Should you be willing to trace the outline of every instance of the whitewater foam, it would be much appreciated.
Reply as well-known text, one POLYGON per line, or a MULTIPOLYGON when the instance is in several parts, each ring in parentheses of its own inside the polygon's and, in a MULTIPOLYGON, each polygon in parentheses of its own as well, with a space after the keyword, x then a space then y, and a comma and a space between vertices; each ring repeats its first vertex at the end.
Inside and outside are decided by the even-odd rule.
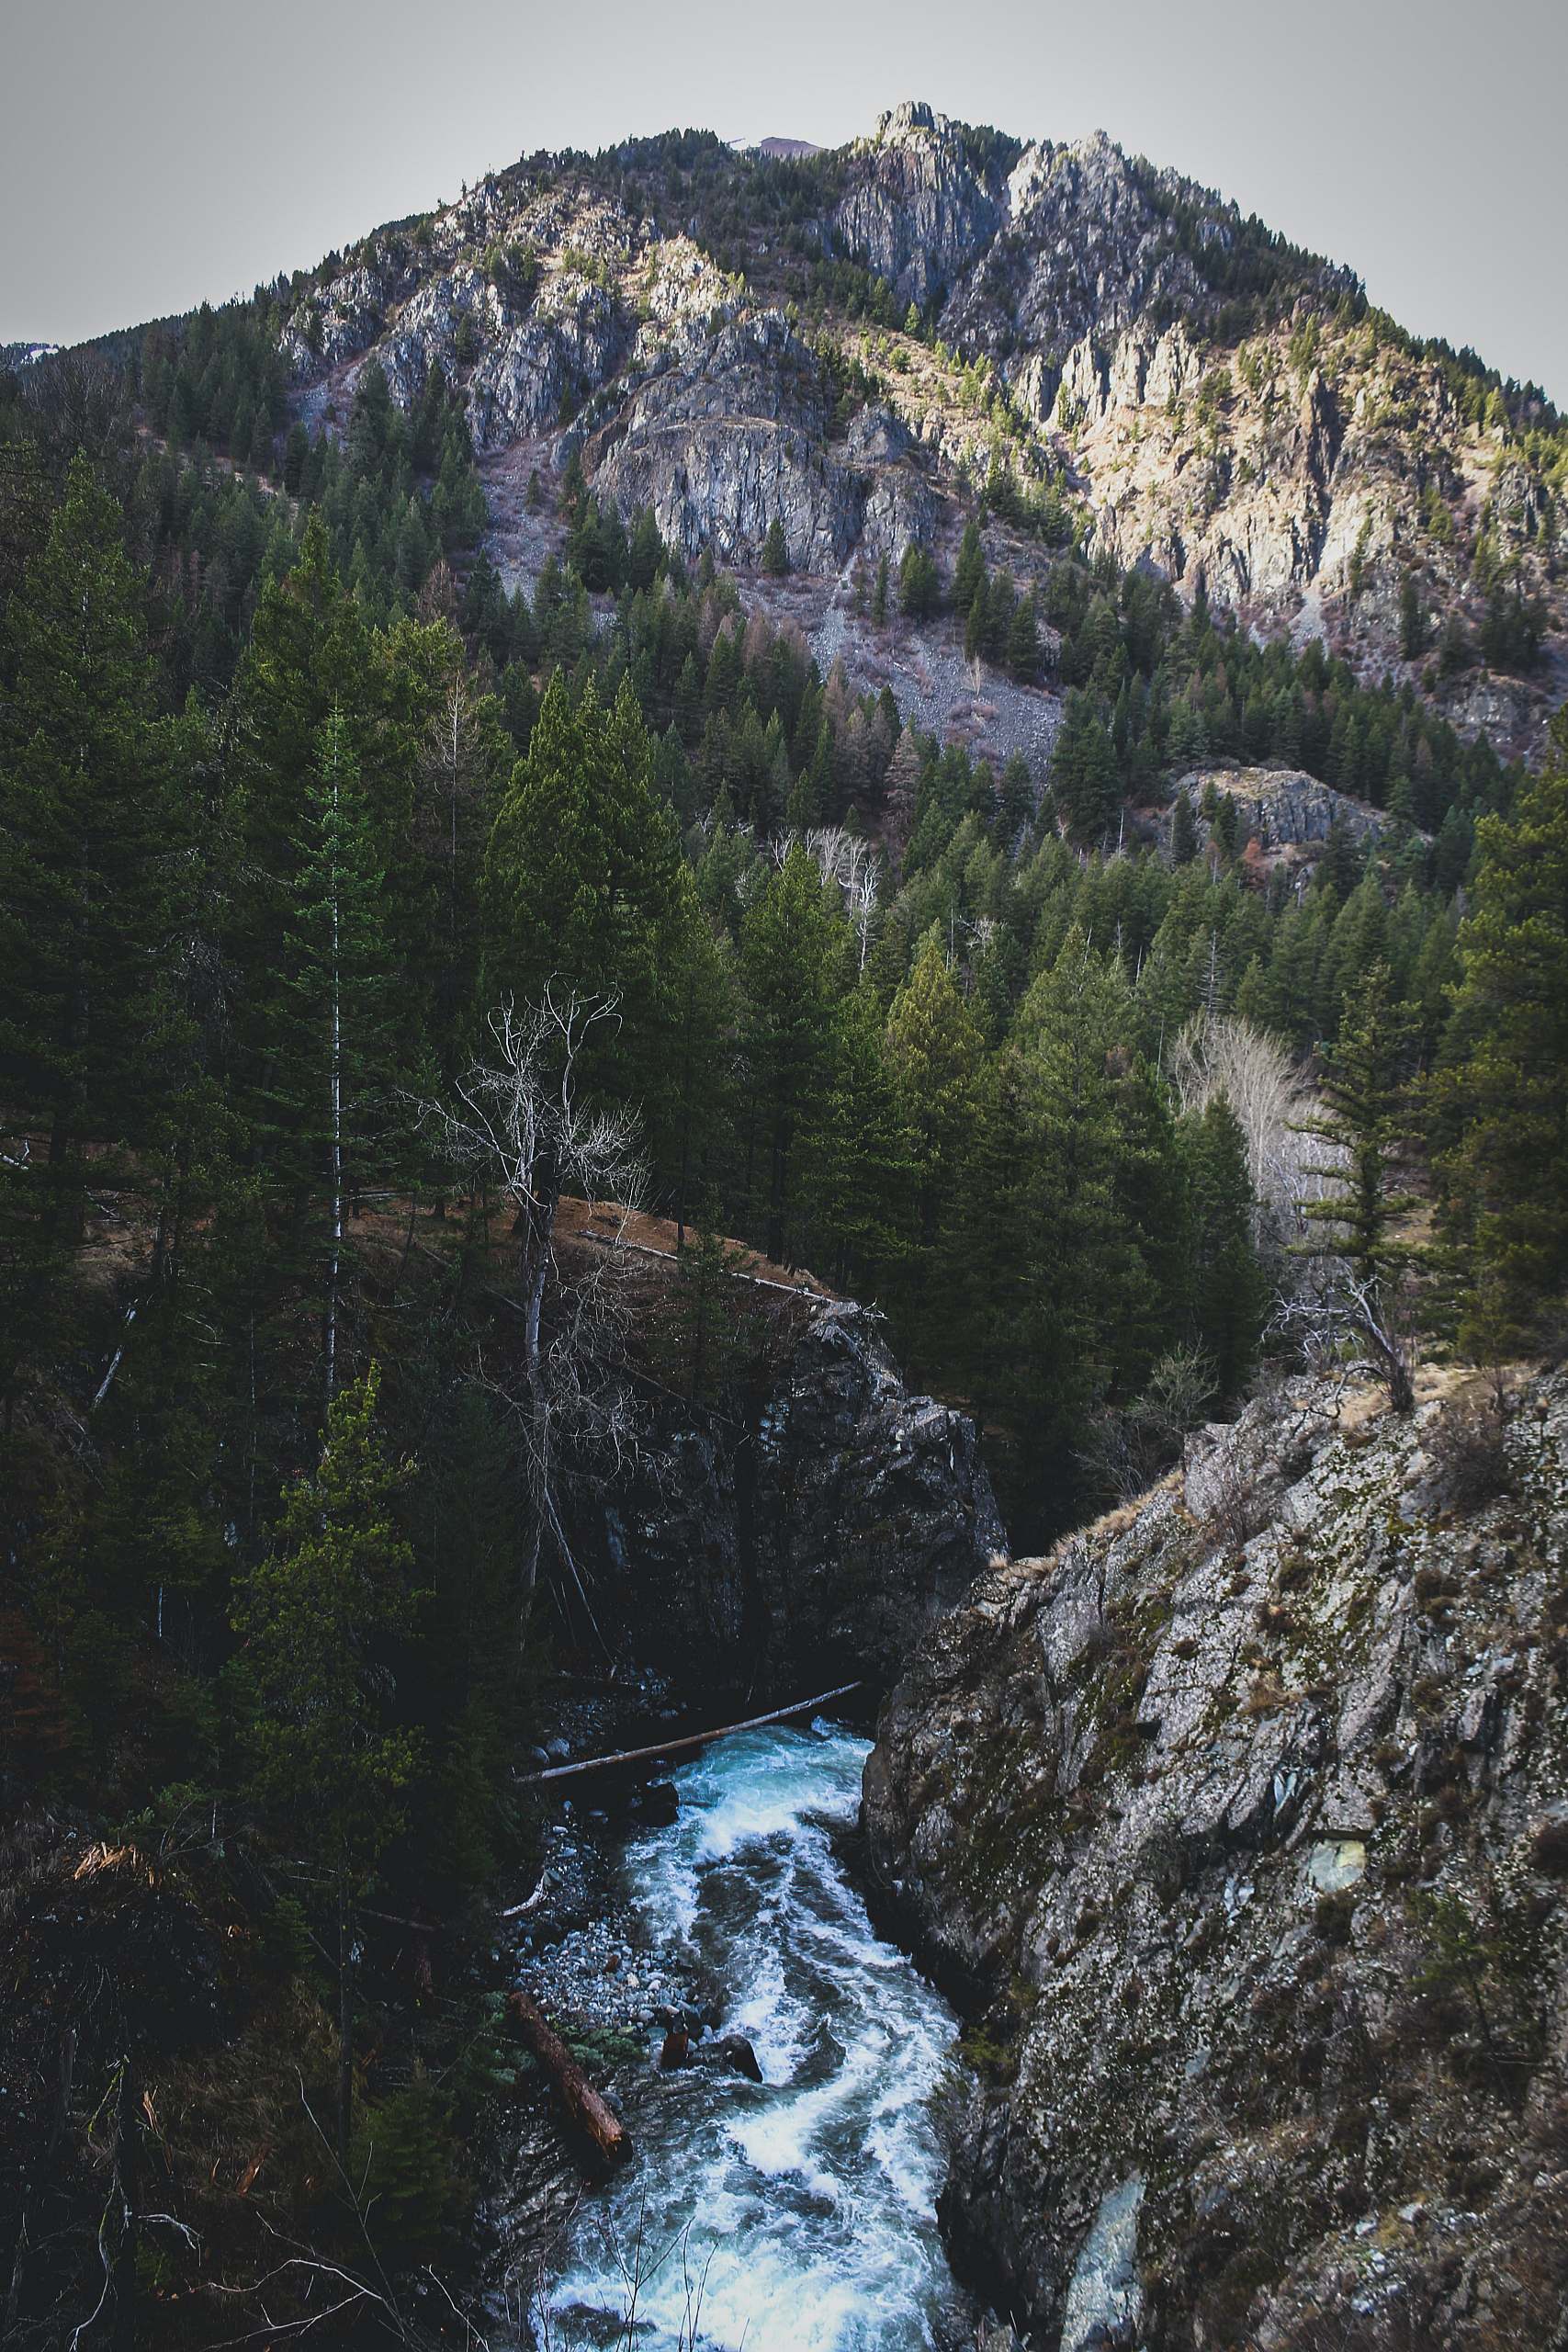
POLYGON ((683 1945, 727 1993, 726 2026, 750 2038, 765 2078, 761 2086, 707 2066, 691 2070, 640 2137, 637 2162, 580 2214, 566 2265, 548 2297, 553 2344, 606 2346, 626 2341, 626 2269, 640 2267, 635 2341, 642 2352, 672 2352, 688 2340, 694 2295, 700 2293, 700 2343, 717 2352, 901 2352, 973 2343, 974 2313, 949 2273, 934 2219, 942 2165, 932 2108, 953 2050, 956 2024, 943 2002, 898 1951, 879 1940, 833 1847, 833 1834, 854 1821, 866 1742, 823 1724, 733 1736, 677 1774, 682 1809, 677 1824, 636 1839, 624 1857, 628 1890, 655 1944, 683 1945))

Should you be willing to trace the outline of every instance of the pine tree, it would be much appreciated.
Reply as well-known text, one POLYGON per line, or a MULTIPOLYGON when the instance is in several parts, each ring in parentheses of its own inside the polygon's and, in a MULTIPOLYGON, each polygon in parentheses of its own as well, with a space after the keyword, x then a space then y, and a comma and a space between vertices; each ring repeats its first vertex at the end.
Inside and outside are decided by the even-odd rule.
POLYGON ((953 571, 952 589, 954 610, 966 616, 971 612, 977 594, 984 591, 987 581, 987 569, 977 525, 972 518, 965 526, 953 571))
POLYGON ((1006 660, 1009 672, 1021 684, 1033 684, 1039 668, 1040 653, 1035 602, 1032 591, 1029 591, 1018 603, 1012 616, 1007 640, 1006 660))
POLYGON ((185 842, 184 812, 169 789, 175 738, 153 725, 153 671, 146 647, 138 587, 121 544, 119 513, 78 457, 48 535, 6 611, 0 657, 10 683, 0 744, 0 1090, 9 1130, 0 1164, 0 1388, 8 1410, 21 1370, 46 1332, 65 1256, 81 1237, 91 1154, 94 1190, 110 1192, 130 1171, 111 1148, 147 1146, 184 1071, 175 1037, 171 946, 179 931, 174 905, 185 842))
POLYGON ((1102 832, 1113 815, 1119 796, 1119 779, 1111 740, 1089 695, 1077 691, 1069 695, 1062 728, 1053 750, 1051 770, 1052 790, 1075 836, 1090 842, 1102 832))
POLYGON ((911 1141, 899 1089, 886 1047, 879 1000, 874 989, 863 984, 852 989, 837 1006, 829 1069, 803 1177, 804 1211, 814 1268, 832 1283, 861 1297, 884 1298, 905 1268, 911 1219, 912 1164, 911 1141))
POLYGON ((1540 775, 1524 788, 1508 817, 1483 817, 1472 902, 1459 933, 1460 981, 1433 1097, 1444 1148, 1439 1162, 1446 1227, 1461 1253, 1468 1285, 1461 1340, 1473 1351, 1495 1354, 1520 1346, 1537 1328, 1568 1272, 1568 718, 1560 712, 1551 724, 1548 755, 1540 775))
POLYGON ((1077 1449, 1089 1410, 1127 1385, 1142 1385, 1152 1356, 1167 1344, 1175 1300, 1163 1291, 1160 1263, 1176 1268, 1180 1239, 1174 1138, 1130 1052, 1135 1016, 1124 970, 1117 958, 1100 962, 1077 928, 1068 930, 1051 969, 1035 981, 1020 1007, 1009 1057, 1002 1128, 979 1145, 983 1156, 1011 1151, 1018 1164, 964 1182, 956 1213, 984 1243, 992 1219, 1007 1220, 997 1280, 1004 1295, 981 1302, 987 1327, 1007 1362, 987 1398, 1007 1430, 1017 1498, 1035 1532, 1074 1510, 1084 1487, 1077 1449))
POLYGON ((683 1242, 685 1222, 695 1184, 712 1190, 712 1170, 726 1137, 730 1109, 729 1054, 734 1018, 732 959, 728 940, 720 940, 702 907, 690 870, 682 867, 680 876, 680 910, 669 975, 671 985, 670 1051, 666 1093, 669 1115, 656 1125, 671 1133, 671 1165, 678 1250, 683 1242))
POLYGON ((667 1168, 666 1091, 682 903, 679 882, 679 844, 672 821, 652 789, 652 749, 629 684, 624 682, 614 709, 606 712, 591 684, 575 707, 558 672, 546 692, 524 762, 519 763, 500 807, 486 854, 481 885, 486 936, 482 985, 488 1002, 537 1003, 548 980, 586 995, 617 997, 617 1023, 605 1024, 582 1083, 649 1103, 649 1144, 667 1168))
POLYGON ((1189 1190, 1190 1226, 1190 1315, 1193 1339, 1213 1365, 1219 1394, 1227 1398, 1239 1395, 1256 1360, 1266 1300, 1266 1288, 1253 1238, 1254 1200, 1249 1178, 1246 1136, 1227 1101, 1217 1095, 1201 1114, 1183 1123, 1181 1140, 1189 1190))
POLYGON ((1402 582, 1400 598, 1401 654, 1404 660, 1413 662, 1420 659, 1427 645, 1427 623, 1421 603, 1416 574, 1407 571, 1402 582))
POLYGON ((1321 1109, 1310 1130, 1331 1148, 1337 1182, 1331 1197, 1303 1203, 1303 1215, 1329 1230, 1316 1253, 1344 1258, 1356 1281, 1370 1292, 1378 1293, 1409 1253, 1391 1239, 1391 1227, 1413 1205, 1409 1196, 1392 1190, 1390 1165, 1403 1141, 1409 1123, 1405 1085, 1411 1025, 1407 1011, 1394 1001, 1389 967, 1379 961, 1364 972, 1347 998, 1338 1039, 1327 1059, 1320 1094, 1321 1109))
POLYGON ((912 1139, 918 1216, 922 1241, 933 1245, 947 1208, 965 1135, 972 1119, 982 1050, 980 1035, 956 982, 938 933, 933 929, 924 939, 911 972, 895 997, 886 1023, 886 1049, 912 1139))
POLYGON ((302 813, 295 862, 299 899, 284 939, 282 1008, 272 1071, 269 1140, 264 1161, 271 1187, 286 1196, 321 1306, 323 1385, 329 1403, 336 1392, 341 1370, 341 1323, 349 1201, 389 1171, 398 1097, 392 999, 395 966, 382 911, 385 876, 346 723, 335 710, 321 729, 316 768, 302 813))
POLYGON ((769 577, 781 578, 787 575, 790 570, 789 555, 780 517, 775 515, 769 524, 761 553, 761 569, 769 577))
POLYGON ((841 922, 829 906, 816 863, 798 842, 792 846, 783 867, 749 905, 742 928, 740 962, 745 1001, 742 1034, 758 1188, 763 1200, 767 1255, 787 1263, 798 1234, 807 1154, 822 1113, 831 1074, 835 978, 847 947, 841 922))
POLYGON ((374 1365, 331 1407, 319 1466, 290 1491, 279 1520, 276 1550, 250 1574, 235 1597, 235 1626, 243 1642, 243 1672, 256 1700, 251 1730, 251 1788, 288 1841, 316 1871, 335 1931, 339 1981, 338 2151, 346 2163, 352 2109, 355 1948, 354 1913, 372 1884, 377 1861, 400 1824, 400 1800, 418 1762, 414 1738, 389 1719, 385 1645, 412 1623, 412 1551, 397 1524, 397 1497, 412 1475, 411 1465, 391 1461, 375 1427, 379 1376, 374 1365))
POLYGON ((906 616, 919 623, 934 617, 940 602, 940 586, 934 559, 916 542, 911 542, 902 560, 899 575, 900 607, 906 616))

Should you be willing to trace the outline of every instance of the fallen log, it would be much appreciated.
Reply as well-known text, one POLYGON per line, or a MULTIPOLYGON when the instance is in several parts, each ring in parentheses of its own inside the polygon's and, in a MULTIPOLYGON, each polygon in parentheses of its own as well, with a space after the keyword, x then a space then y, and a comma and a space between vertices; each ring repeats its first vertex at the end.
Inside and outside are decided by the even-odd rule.
POLYGON ((502 1910, 498 1916, 503 1921, 529 1914, 538 1909, 544 1901, 549 1882, 547 1870, 542 1872, 537 1884, 530 1896, 518 1904, 502 1910))
POLYGON ((631 1749, 571 1762, 518 1776, 516 1784, 522 1786, 542 1783, 606 1767, 647 1760, 700 1747, 737 1733, 774 1724, 818 1708, 861 1688, 856 1680, 787 1706, 736 1723, 631 1749))
POLYGON ((607 2160, 618 2163, 630 2154, 630 2142, 624 2124, 591 2083, 530 1996, 521 1990, 513 1990, 508 1996, 508 2009, 527 2045, 550 2076, 573 2123, 586 2135, 607 2160))

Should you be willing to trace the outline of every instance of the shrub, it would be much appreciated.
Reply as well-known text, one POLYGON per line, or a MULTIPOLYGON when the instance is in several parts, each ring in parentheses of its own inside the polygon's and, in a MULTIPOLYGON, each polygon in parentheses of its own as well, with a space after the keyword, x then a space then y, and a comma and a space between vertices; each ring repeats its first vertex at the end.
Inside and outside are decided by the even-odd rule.
POLYGON ((1427 1438, 1427 1450, 1436 1467, 1442 1498, 1448 1509, 1467 1512, 1478 1510, 1510 1490, 1514 1470, 1508 1451, 1506 1419, 1495 1397, 1450 1405, 1427 1438))

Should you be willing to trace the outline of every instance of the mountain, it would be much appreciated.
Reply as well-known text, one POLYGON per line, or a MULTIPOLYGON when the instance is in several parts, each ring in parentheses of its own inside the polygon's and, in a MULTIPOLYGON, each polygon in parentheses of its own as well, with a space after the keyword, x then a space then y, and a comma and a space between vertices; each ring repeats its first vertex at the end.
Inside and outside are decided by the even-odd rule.
MULTIPOLYGON (((920 542, 948 550, 978 487, 1002 473, 1022 496, 1054 485, 1087 552, 1145 567, 1264 633, 1320 634, 1366 674, 1417 682, 1464 730, 1485 730, 1504 751, 1528 746, 1562 684, 1568 431, 1538 390, 1503 382, 1471 354, 1416 342, 1370 304, 1351 273, 1295 249, 1212 192, 1126 153, 1105 136, 1026 144, 906 102, 865 137, 831 153, 776 140, 743 154, 697 132, 629 143, 597 156, 542 155, 481 182, 451 206, 380 231, 285 289, 281 345, 298 405, 312 418, 343 407, 368 360, 380 361, 399 403, 416 402, 436 364, 460 390, 494 510, 493 549, 511 578, 536 570, 541 551, 507 526, 521 481, 564 469, 574 451, 601 501, 651 509, 664 538, 684 553, 755 566, 776 522, 794 571, 828 585, 920 542)), ((1022 580, 1043 574, 1046 551, 993 501, 995 548, 1022 580)))

